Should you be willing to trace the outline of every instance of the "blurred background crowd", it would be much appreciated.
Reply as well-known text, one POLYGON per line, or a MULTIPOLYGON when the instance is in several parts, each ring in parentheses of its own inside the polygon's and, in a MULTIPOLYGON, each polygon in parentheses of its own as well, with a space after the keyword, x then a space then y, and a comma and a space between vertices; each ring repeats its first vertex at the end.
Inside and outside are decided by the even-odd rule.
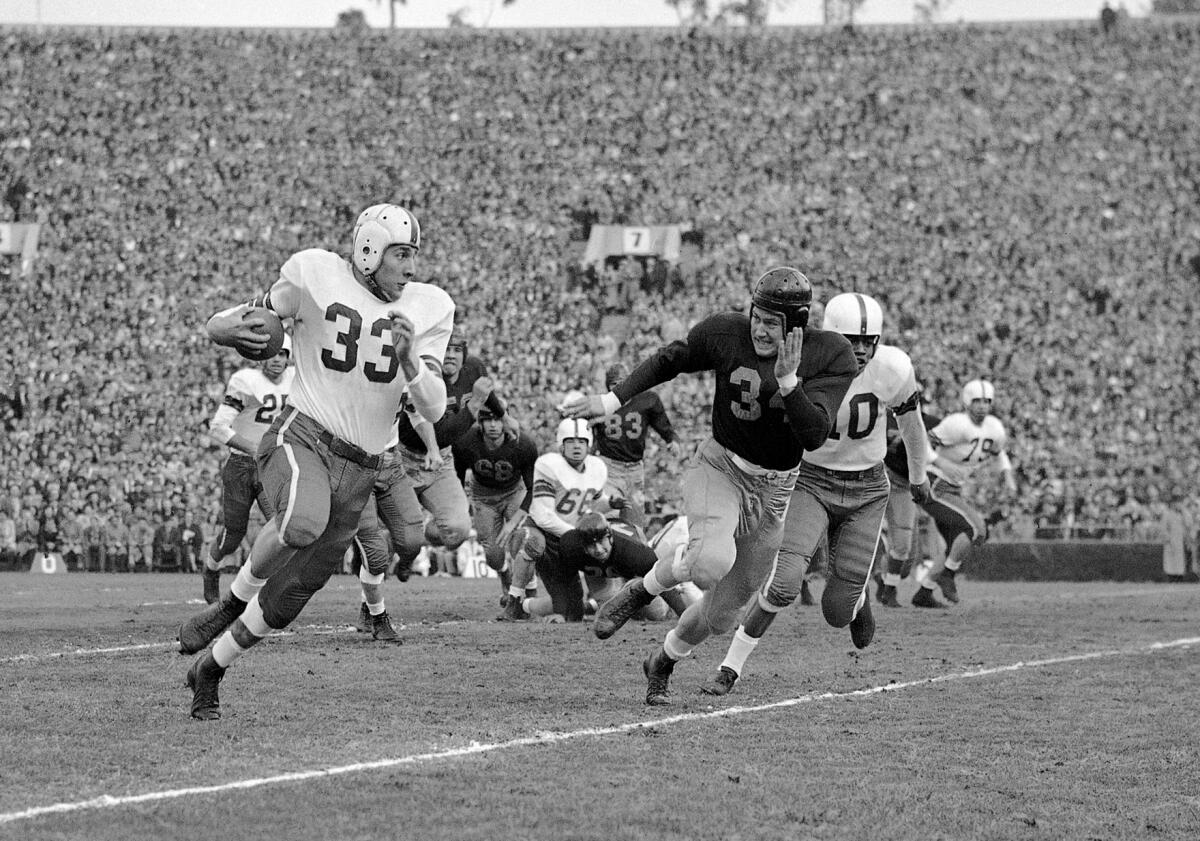
MULTIPOLYGON (((1023 494, 1004 526, 1016 537, 1053 527, 1106 529, 1108 535, 1156 539, 1165 510, 1176 513, 1194 536, 1197 522, 1200 236, 1200 23, 1137 21, 1107 34, 1097 25, 903 27, 855 30, 440 32, 0 30, 0 222, 41 222, 40 250, 30 271, 1 256, 0 549, 10 558, 52 538, 89 568, 147 568, 162 551, 172 567, 187 569, 217 525, 221 450, 204 433, 239 356, 207 342, 201 327, 212 312, 267 287, 289 253, 312 246, 346 253, 354 217, 363 206, 388 199, 411 207, 423 223, 422 274, 453 294, 474 352, 486 361, 528 432, 551 444, 556 405, 570 388, 599 389, 603 368, 616 358, 633 361, 716 310, 745 307, 753 280, 773 263, 800 266, 823 299, 850 289, 874 294, 885 306, 885 340, 911 352, 933 413, 956 411, 962 382, 981 375, 993 381, 1023 494), (679 264, 580 273, 584 242, 594 224, 680 224, 691 234, 679 264)), ((709 381, 686 376, 660 390, 685 444, 707 435, 709 381)), ((681 467, 650 444, 647 473, 656 510, 674 511, 681 467)))

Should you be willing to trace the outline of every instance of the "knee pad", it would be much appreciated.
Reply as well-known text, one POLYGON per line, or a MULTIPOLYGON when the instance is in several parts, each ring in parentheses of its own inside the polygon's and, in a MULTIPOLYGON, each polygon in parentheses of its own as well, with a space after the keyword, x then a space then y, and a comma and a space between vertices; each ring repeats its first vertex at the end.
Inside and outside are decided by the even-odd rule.
POLYGON ((862 586, 833 575, 828 580, 821 597, 822 612, 826 622, 832 627, 837 628, 846 627, 852 619, 859 600, 864 592, 862 586))
POLYGON ((285 545, 297 549, 301 549, 310 545, 318 539, 324 531, 328 524, 327 520, 318 521, 313 518, 304 516, 302 512, 296 511, 287 522, 286 527, 280 530, 280 539, 285 545))
POLYGON ((686 547, 682 546, 677 550, 673 571, 683 570, 686 574, 680 577, 693 582, 702 590, 710 590, 729 572, 734 563, 736 550, 718 553, 704 551, 703 546, 696 557, 689 557, 686 552, 686 547))
POLYGON ((441 541, 448 550, 457 550, 466 540, 470 533, 470 519, 465 517, 448 523, 439 529, 441 541))
POLYGON ((528 558, 535 561, 545 555, 546 549, 545 535, 537 528, 531 525, 525 525, 514 530, 510 543, 517 543, 520 547, 512 554, 518 554, 523 551, 528 558))

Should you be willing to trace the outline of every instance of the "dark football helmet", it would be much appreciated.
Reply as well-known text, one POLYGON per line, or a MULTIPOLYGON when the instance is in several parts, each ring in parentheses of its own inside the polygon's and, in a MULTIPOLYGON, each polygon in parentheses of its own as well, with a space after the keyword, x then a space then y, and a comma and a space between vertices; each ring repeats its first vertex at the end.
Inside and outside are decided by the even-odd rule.
POLYGON ((785 324, 785 333, 798 327, 802 329, 807 325, 812 299, 812 286, 807 277, 797 269, 790 267, 777 267, 769 270, 760 277, 756 283, 752 296, 752 306, 782 316, 785 324))
POLYGON ((575 527, 579 533, 585 545, 596 543, 611 536, 611 527, 608 521, 602 514, 595 512, 590 512, 581 516, 575 527))

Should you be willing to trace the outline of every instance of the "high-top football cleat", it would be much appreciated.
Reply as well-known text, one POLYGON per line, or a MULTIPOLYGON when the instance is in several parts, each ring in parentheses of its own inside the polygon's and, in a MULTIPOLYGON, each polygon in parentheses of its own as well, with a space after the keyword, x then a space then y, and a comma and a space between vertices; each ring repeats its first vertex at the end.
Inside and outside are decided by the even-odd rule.
POLYGON ((878 588, 878 599, 881 604, 886 607, 897 608, 901 607, 897 597, 897 588, 892 585, 888 585, 884 584, 878 588))
POLYGON ((706 683, 701 686, 701 691, 707 695, 722 696, 727 695, 733 688, 738 678, 738 673, 726 666, 721 666, 718 672, 706 683))
POLYGON ((912 599, 912 604, 917 607, 928 608, 944 608, 947 606, 936 599, 931 589, 924 587, 919 587, 914 595, 912 599))
POLYGON ((957 604, 960 600, 957 591, 955 572, 945 568, 932 578, 933 582, 938 585, 947 601, 957 604))
POLYGON ((373 633, 373 625, 372 616, 366 603, 360 601, 360 609, 354 625, 356 632, 361 633, 373 633))
POLYGON ((371 631, 374 640, 385 642, 402 643, 402 640, 392 624, 388 613, 385 611, 379 614, 371 616, 372 627, 371 631))
POLYGON ((669 693, 669 680, 676 662, 668 657, 661 647, 645 659, 643 665, 644 673, 647 679, 647 688, 645 700, 646 705, 658 706, 670 704, 669 693))
POLYGON ((192 654, 201 651, 235 621, 241 614, 247 603, 229 593, 225 598, 209 606, 186 621, 180 626, 177 636, 180 644, 179 648, 180 654, 192 654))
POLYGON ((190 713, 193 718, 201 720, 215 720, 221 717, 218 688, 226 670, 218 665, 210 652, 206 652, 193 663, 187 674, 186 686, 193 691, 193 696, 190 713))
POLYGON ((530 615, 524 608, 521 598, 510 596, 499 619, 501 621, 524 621, 530 619, 530 615))
POLYGON ((593 627, 594 635, 600 639, 608 639, 634 615, 653 601, 654 597, 647 592, 643 585, 641 578, 634 578, 629 581, 610 599, 598 609, 593 627))
POLYGON ((206 603, 211 605, 220 599, 220 571, 205 567, 203 570, 203 597, 206 603))
POLYGON ((863 601, 862 606, 855 617, 851 621, 849 625, 852 642, 858 650, 865 649, 872 642, 876 627, 869 599, 863 601))

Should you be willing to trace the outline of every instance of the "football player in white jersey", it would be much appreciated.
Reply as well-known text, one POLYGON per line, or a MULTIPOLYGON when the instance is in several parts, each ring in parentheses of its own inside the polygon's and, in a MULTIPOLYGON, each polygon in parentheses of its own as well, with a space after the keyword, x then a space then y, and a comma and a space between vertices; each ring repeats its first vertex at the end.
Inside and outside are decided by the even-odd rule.
MULTIPOLYGON (((200 651, 215 638, 214 646, 194 661, 186 680, 193 693, 191 716, 200 719, 220 718, 218 687, 229 664, 272 631, 285 628, 342 562, 379 472, 402 399, 424 418, 435 423, 445 411, 446 391, 440 371, 453 324, 454 303, 443 289, 414 280, 421 237, 418 221, 408 210, 393 204, 378 204, 363 210, 354 226, 350 259, 317 248, 294 253, 281 267, 279 278, 264 296, 251 302, 292 320, 295 378, 288 405, 265 434, 257 455, 260 478, 274 515, 263 527, 229 594, 183 624, 178 634, 182 654, 200 651)), ((262 320, 245 303, 214 315, 206 326, 211 339, 218 344, 259 351, 267 343, 262 320)))
POLYGON ((999 468, 1011 499, 1018 491, 1013 466, 1006 451, 1007 433, 1002 422, 990 413, 995 397, 995 388, 988 380, 974 379, 965 384, 962 390, 962 400, 965 410, 948 415, 928 435, 937 455, 929 471, 934 475, 931 498, 924 506, 947 545, 946 558, 936 561, 919 579, 919 587, 912 600, 914 606, 932 608, 945 607, 934 597, 933 586, 940 587, 945 598, 954 603, 959 601, 955 577, 970 546, 983 544, 988 536, 988 526, 982 514, 966 500, 962 488, 984 464, 993 464, 999 468))
POLYGON ((860 649, 870 644, 875 628, 867 588, 891 487, 885 469, 887 410, 893 411, 911 454, 909 465, 914 498, 925 499, 930 487, 925 475, 926 433, 919 409, 920 392, 909 355, 895 346, 878 344, 883 326, 882 308, 872 297, 858 293, 843 293, 826 303, 823 328, 844 335, 850 342, 860 369, 838 409, 836 420, 824 445, 804 455, 786 516, 783 539, 775 563, 737 630, 718 673, 701 689, 711 695, 727 695, 743 671, 745 663, 778 612, 797 599, 808 564, 824 537, 828 539, 829 575, 821 599, 825 620, 834 628, 849 625, 853 644, 860 649))
POLYGON ((528 619, 529 614, 524 605, 526 589, 532 582, 535 569, 553 602, 553 612, 565 616, 573 611, 576 601, 582 606, 582 592, 576 593, 578 575, 573 582, 558 573, 559 539, 573 528, 583 514, 597 509, 602 513, 611 506, 604 492, 608 477, 607 466, 598 456, 589 454, 594 438, 587 420, 567 418, 561 421, 556 429, 557 451, 541 454, 535 462, 529 517, 507 540, 513 555, 513 569, 508 601, 502 618, 513 620, 528 619))
POLYGON ((265 517, 270 518, 269 503, 263 498, 256 465, 257 449, 263 434, 286 404, 295 371, 290 365, 291 341, 287 335, 278 354, 258 366, 239 369, 229 379, 222 402, 209 423, 208 437, 231 450, 221 470, 223 524, 210 545, 203 569, 203 597, 209 605, 220 599, 219 571, 223 561, 235 552, 246 535, 251 507, 256 500, 265 517))

